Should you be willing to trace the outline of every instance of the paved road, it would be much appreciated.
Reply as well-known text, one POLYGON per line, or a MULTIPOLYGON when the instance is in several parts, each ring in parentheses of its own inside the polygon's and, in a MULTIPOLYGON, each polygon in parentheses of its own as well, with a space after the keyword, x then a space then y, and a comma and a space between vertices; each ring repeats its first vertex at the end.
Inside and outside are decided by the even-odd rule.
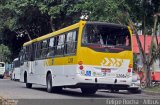
POLYGON ((76 102, 76 105, 84 105, 84 104, 87 104, 87 105, 92 104, 92 105, 98 105, 99 104, 100 105, 100 104, 102 105, 105 104, 106 101, 105 100, 109 98, 112 98, 115 99, 115 98, 121 98, 121 99, 150 99, 150 98, 156 98, 156 99, 160 99, 160 95, 148 95, 146 93, 143 93, 143 92, 141 94, 131 94, 126 91, 121 91, 119 93, 110 93, 107 90, 99 90, 98 92, 97 91, 95 95, 87 95, 88 96, 84 95, 81 93, 80 89, 69 89, 67 88, 63 90, 63 92, 62 93, 47 93, 46 90, 45 86, 40 86, 40 85, 33 85, 33 88, 32 89, 27 89, 27 88, 25 88, 25 84, 24 83, 20 83, 21 82, 11 81, 11 80, 3 79, 4 80, 0 79, 0 96, 6 99, 13 99, 16 100, 16 99, 21 99, 21 100, 18 105, 44 105, 45 103, 46 105, 59 105, 57 103, 60 103, 60 105, 75 105, 76 102), (23 100, 23 99, 41 99, 41 100, 32 100, 33 101, 23 100), (52 99, 49 101, 48 100, 42 100, 42 99, 52 99), (55 100, 57 100, 57 103, 56 104, 52 104, 56 102, 55 100), (54 102, 53 99, 55 99, 54 102), (60 99, 60 100, 57 100, 57 99, 60 99), (83 102, 83 103, 80 103, 80 102, 83 102), (50 102, 51 104, 48 103, 50 102), (79 103, 77 104, 78 101, 79 103), (68 101, 68 99, 70 100, 68 101), (101 99, 100 101, 99 99, 101 99), (90 103, 88 103, 89 101, 90 103), (85 99, 88 99, 88 100, 85 99), (31 102, 31 103, 28 103, 31 102))
POLYGON ((130 99, 134 98, 138 99, 143 98, 159 98, 160 100, 160 96, 158 95, 153 95, 155 96, 148 95, 142 92, 141 94, 130 94, 126 91, 122 91, 118 93, 110 93, 106 90, 100 90, 94 95, 88 95, 88 96, 81 94, 81 93, 80 89, 67 89, 69 88, 64 89, 62 93, 47 93, 46 90, 45 86, 33 85, 33 87, 34 88, 30 89, 25 88, 25 84, 23 83, 18 82, 5 79, 0 79, 0 96, 5 97, 3 98, 16 99, 78 99, 95 98, 132 98, 130 99))

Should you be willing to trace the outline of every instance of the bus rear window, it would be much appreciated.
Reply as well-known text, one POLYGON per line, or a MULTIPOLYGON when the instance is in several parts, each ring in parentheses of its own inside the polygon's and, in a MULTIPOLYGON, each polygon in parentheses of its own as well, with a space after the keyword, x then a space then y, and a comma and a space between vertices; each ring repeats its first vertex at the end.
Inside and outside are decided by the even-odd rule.
POLYGON ((4 63, 0 63, 0 67, 4 67, 4 63))
POLYGON ((96 51, 103 52, 108 52, 115 53, 120 52, 126 50, 131 50, 131 39, 129 31, 127 27, 125 26, 116 25, 108 24, 87 24, 84 29, 83 33, 82 42, 82 46, 84 47, 88 47, 96 51))

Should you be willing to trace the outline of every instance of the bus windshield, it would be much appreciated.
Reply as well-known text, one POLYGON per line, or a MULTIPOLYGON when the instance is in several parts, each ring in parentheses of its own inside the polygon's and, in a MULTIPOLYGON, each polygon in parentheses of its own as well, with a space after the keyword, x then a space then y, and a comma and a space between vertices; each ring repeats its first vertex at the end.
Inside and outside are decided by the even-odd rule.
POLYGON ((88 47, 96 51, 103 52, 109 52, 114 53, 123 51, 127 50, 131 50, 131 39, 129 31, 127 26, 123 26, 121 25, 101 23, 102 24, 95 24, 87 23, 83 31, 82 44, 83 47, 88 47))

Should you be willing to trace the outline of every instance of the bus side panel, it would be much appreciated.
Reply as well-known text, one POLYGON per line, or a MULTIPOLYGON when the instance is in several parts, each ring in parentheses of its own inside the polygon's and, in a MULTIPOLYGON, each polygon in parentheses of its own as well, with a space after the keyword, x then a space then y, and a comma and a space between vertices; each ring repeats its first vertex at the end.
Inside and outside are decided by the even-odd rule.
POLYGON ((47 62, 48 68, 47 66, 46 71, 51 71, 52 74, 53 86, 57 86, 72 85, 76 83, 75 80, 75 79, 77 72, 77 63, 76 65, 77 59, 76 61, 77 57, 75 56, 68 56, 66 57, 62 57, 58 58, 48 59, 47 62))
POLYGON ((34 60, 36 61, 32 61, 32 65, 30 75, 29 73, 30 83, 40 84, 44 85, 45 83, 46 78, 45 75, 45 65, 44 60, 34 60))
POLYGON ((28 62, 24 62, 24 64, 20 66, 20 81, 23 82, 24 82, 24 80, 25 76, 24 78, 25 72, 27 75, 27 82, 30 83, 32 79, 30 77, 31 72, 32 70, 31 71, 32 67, 32 62, 30 61, 26 61, 28 62))
POLYGON ((12 79, 16 79, 19 80, 20 78, 20 67, 15 67, 17 68, 14 68, 12 75, 12 79))

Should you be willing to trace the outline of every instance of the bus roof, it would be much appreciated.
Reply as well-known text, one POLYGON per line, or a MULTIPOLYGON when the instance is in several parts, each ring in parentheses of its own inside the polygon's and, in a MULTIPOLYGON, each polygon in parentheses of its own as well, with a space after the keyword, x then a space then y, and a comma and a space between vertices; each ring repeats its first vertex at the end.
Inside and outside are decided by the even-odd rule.
POLYGON ((90 24, 93 25, 91 24, 100 25, 105 25, 111 27, 126 28, 129 28, 125 25, 113 23, 101 22, 93 22, 87 21, 86 24, 90 24))
POLYGON ((16 58, 12 61, 16 61, 20 59, 19 58, 16 58))
POLYGON ((49 38, 60 34, 71 30, 79 27, 80 25, 81 24, 83 23, 86 24, 84 23, 88 24, 92 24, 103 25, 107 25, 111 27, 114 26, 112 27, 126 28, 127 28, 127 26, 119 24, 110 23, 104 22, 93 22, 93 21, 91 22, 87 21, 88 22, 85 21, 81 21, 77 23, 69 26, 61 29, 48 34, 37 38, 29 41, 23 44, 23 46, 26 46, 31 44, 35 42, 41 41, 45 39, 48 39, 49 38))
POLYGON ((72 25, 59 30, 53 32, 43 36, 37 38, 27 42, 22 45, 25 46, 26 46, 31 44, 35 42, 41 41, 45 39, 48 39, 49 38, 60 34, 71 30, 79 27, 81 23, 85 23, 85 21, 81 21, 77 23, 72 25))

